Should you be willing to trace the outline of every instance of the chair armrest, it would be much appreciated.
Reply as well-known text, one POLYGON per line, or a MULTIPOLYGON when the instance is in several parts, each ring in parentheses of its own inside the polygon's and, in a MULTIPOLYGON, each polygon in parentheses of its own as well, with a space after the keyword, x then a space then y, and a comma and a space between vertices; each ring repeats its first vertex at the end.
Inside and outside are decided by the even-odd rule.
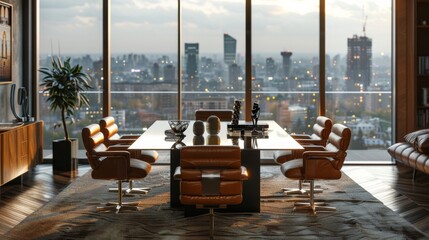
POLYGON ((110 151, 98 152, 95 153, 97 157, 109 157, 113 156, 127 158, 129 159, 130 157, 130 153, 126 151, 119 151, 117 150, 113 151, 114 150, 110 151))
POLYGON ((95 156, 99 157, 100 163, 97 168, 97 171, 103 175, 107 178, 110 178, 120 180, 128 180, 128 170, 130 166, 130 156, 129 152, 123 151, 106 151, 104 152, 97 152, 95 156))
POLYGON ((121 138, 119 139, 125 139, 129 140, 127 139, 132 140, 136 140, 142 135, 121 135, 121 138))
POLYGON ((328 152, 326 151, 324 146, 316 145, 303 145, 301 146, 305 149, 302 151, 306 152, 304 151, 310 151, 315 152, 313 151, 328 152))
POLYGON ((126 139, 120 138, 122 139, 109 139, 108 141, 110 145, 120 144, 125 145, 130 145, 135 142, 136 139, 126 139))
POLYGON ((174 180, 181 180, 181 168, 180 166, 176 168, 175 171, 174 176, 174 180))
POLYGON ((323 141, 319 139, 314 139, 308 138, 310 139, 295 139, 299 144, 304 145, 324 145, 323 141))
POLYGON ((325 151, 306 151, 303 153, 303 157, 304 161, 309 160, 307 159, 318 158, 322 158, 333 157, 337 156, 338 153, 337 152, 325 151))
POLYGON ((128 149, 130 145, 112 145, 108 147, 106 151, 128 151, 128 149))
POLYGON ((310 135, 304 134, 290 134, 291 137, 295 139, 311 139, 310 135))
POLYGON ((304 179, 310 180, 315 179, 335 179, 339 178, 338 175, 340 176, 338 169, 334 165, 334 158, 337 154, 337 152, 323 151, 308 151, 303 153, 303 161, 304 179))

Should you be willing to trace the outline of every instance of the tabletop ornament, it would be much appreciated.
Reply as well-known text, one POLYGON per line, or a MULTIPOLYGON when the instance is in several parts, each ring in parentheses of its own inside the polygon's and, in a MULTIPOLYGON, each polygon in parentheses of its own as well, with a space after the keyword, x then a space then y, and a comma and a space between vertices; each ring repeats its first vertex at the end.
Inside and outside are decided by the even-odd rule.
POLYGON ((260 133, 256 130, 258 120, 260 115, 260 108, 258 103, 253 103, 253 107, 251 111, 251 115, 252 123, 254 128, 252 132, 252 135, 255 135, 260 133))
POLYGON ((204 123, 204 122, 200 120, 196 120, 193 125, 193 132, 195 136, 199 136, 203 135, 205 130, 204 123))
POLYGON ((234 101, 233 112, 232 120, 231 124, 234 125, 238 125, 240 116, 241 102, 242 101, 236 100, 234 101))
POLYGON ((214 134, 214 135, 219 133, 220 131, 220 121, 219 117, 215 116, 216 115, 212 115, 207 118, 206 129, 207 133, 210 135, 214 134))

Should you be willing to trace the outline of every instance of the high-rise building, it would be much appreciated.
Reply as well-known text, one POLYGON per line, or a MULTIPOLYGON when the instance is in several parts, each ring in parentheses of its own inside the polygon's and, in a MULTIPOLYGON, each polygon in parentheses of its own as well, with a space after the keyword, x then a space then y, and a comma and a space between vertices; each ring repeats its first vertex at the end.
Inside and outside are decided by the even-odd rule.
POLYGON ((355 35, 351 38, 347 39, 348 43, 347 44, 348 49, 347 56, 346 84, 347 90, 358 91, 362 90, 366 91, 371 82, 372 56, 372 40, 365 36, 359 36, 355 35))
POLYGON ((236 39, 227 34, 224 34, 224 61, 228 66, 234 63, 236 63, 236 39))
POLYGON ((275 76, 276 72, 276 68, 274 59, 270 57, 266 59, 265 72, 265 76, 267 80, 273 80, 275 76))
POLYGON ((290 79, 291 65, 291 60, 292 52, 288 51, 284 51, 280 53, 282 57, 282 80, 285 81, 284 85, 286 90, 290 90, 294 88, 295 88, 295 81, 292 81, 291 77, 290 79))
POLYGON ((198 84, 198 73, 199 51, 199 44, 197 43, 185 43, 185 64, 186 74, 185 78, 187 83, 187 86, 188 90, 194 90, 197 88, 198 84))
POLYGON ((173 64, 168 64, 163 67, 164 78, 164 82, 168 83, 172 83, 175 82, 176 74, 176 69, 173 64))
POLYGON ((287 76, 288 78, 290 74, 291 64, 291 60, 292 52, 286 51, 282 51, 284 52, 281 52, 282 59, 282 63, 283 79, 286 79, 287 76))
POLYGON ((241 80, 240 79, 242 75, 241 71, 241 67, 239 66, 235 63, 229 65, 228 70, 230 87, 231 85, 234 91, 239 91, 243 89, 243 81, 241 80))
POLYGON ((156 82, 160 80, 160 67, 158 63, 154 63, 152 69, 153 81, 156 82))

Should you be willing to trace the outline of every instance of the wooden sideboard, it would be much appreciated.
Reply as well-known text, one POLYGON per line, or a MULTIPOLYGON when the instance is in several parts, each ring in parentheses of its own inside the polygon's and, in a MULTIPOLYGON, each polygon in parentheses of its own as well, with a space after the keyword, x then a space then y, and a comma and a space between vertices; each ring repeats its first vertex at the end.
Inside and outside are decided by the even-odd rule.
POLYGON ((1 149, 0 154, 0 186, 27 172, 37 164, 43 161, 43 121, 38 121, 36 122, 26 123, 19 127, 6 131, 0 132, 0 145, 1 149))

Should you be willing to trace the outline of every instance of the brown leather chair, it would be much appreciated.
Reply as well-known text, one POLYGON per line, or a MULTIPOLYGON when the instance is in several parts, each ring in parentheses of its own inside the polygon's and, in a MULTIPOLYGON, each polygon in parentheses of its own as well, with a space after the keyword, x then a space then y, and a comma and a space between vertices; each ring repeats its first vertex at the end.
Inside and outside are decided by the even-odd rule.
POLYGON ((334 124, 330 133, 326 147, 314 146, 312 150, 307 150, 303 153, 302 158, 288 161, 281 165, 281 172, 288 178, 297 180, 308 181, 310 182, 310 198, 308 203, 300 204, 293 210, 307 209, 311 209, 314 215, 319 210, 325 211, 328 210, 336 210, 333 208, 318 206, 314 201, 314 180, 323 179, 341 179, 341 169, 347 154, 347 150, 351 139, 351 130, 347 127, 341 124, 334 124))
MULTIPOLYGON (((108 116, 101 119, 99 122, 100 127, 105 139, 105 143, 107 146, 118 145, 130 145, 136 140, 137 140, 140 135, 124 135, 122 136, 118 134, 119 130, 114 118, 112 116, 108 116)), ((132 157, 140 159, 151 164, 152 164, 157 160, 159 156, 157 151, 149 150, 144 150, 137 152, 131 152, 132 157)))
MULTIPOLYGON (((303 134, 290 134, 296 141, 302 145, 312 145, 325 146, 333 124, 331 119, 323 116, 319 116, 316 118, 316 122, 313 126, 313 132, 311 135, 303 134)), ((274 151, 274 159, 276 163, 281 164, 287 161, 297 158, 301 157, 303 151, 274 151)))
MULTIPOLYGON (((119 135, 118 132, 119 130, 114 118, 111 116, 102 118, 99 122, 100 128, 104 136, 106 146, 110 147, 115 146, 118 148, 122 147, 121 150, 125 150, 130 152, 132 158, 135 158, 146 162, 150 164, 155 163, 159 156, 158 152, 153 150, 130 151, 128 148, 140 135, 119 135)), ((130 181, 128 188, 124 191, 128 194, 132 194, 137 193, 142 194, 146 193, 151 189, 148 187, 139 187, 137 188, 133 186, 133 181, 130 181)), ((120 189, 114 188, 110 188, 109 191, 114 193, 120 189)))
POLYGON ((109 203, 104 207, 98 207, 96 211, 104 211, 113 210, 117 213, 123 209, 127 209, 138 210, 138 202, 126 203, 122 202, 122 182, 145 178, 151 170, 151 165, 143 161, 136 159, 130 157, 130 153, 127 151, 121 151, 114 148, 108 148, 104 143, 104 135, 100 132, 100 128, 98 124, 92 124, 82 129, 82 138, 86 151, 87 158, 92 170, 91 175, 93 179, 116 180, 118 184, 118 203, 109 203))
MULTIPOLYGON (((322 116, 317 116, 316 122, 313 126, 313 132, 311 135, 301 134, 291 134, 292 137, 300 144, 304 147, 304 150, 286 151, 279 150, 274 152, 273 155, 274 161, 279 164, 282 164, 293 159, 302 158, 302 155, 306 148, 308 148, 314 145, 321 146, 325 146, 332 128, 332 120, 326 117, 322 116)), ((299 181, 299 185, 298 188, 283 188, 284 194, 307 194, 308 192, 307 190, 302 188, 302 181, 299 181)), ((322 189, 318 188, 315 192, 322 192, 322 189)))
POLYGON ((240 204, 242 201, 242 181, 247 179, 247 172, 245 167, 241 166, 241 149, 237 146, 185 146, 180 151, 180 166, 176 170, 174 177, 180 181, 180 200, 183 205, 196 205, 197 208, 209 208, 211 222, 210 227, 210 236, 213 236, 214 226, 214 219, 213 208, 224 208, 228 205, 240 204))
POLYGON ((216 109, 199 109, 195 111, 195 120, 197 120, 206 121, 209 116, 213 115, 217 116, 220 120, 221 121, 231 121, 232 119, 233 112, 232 110, 216 109))

